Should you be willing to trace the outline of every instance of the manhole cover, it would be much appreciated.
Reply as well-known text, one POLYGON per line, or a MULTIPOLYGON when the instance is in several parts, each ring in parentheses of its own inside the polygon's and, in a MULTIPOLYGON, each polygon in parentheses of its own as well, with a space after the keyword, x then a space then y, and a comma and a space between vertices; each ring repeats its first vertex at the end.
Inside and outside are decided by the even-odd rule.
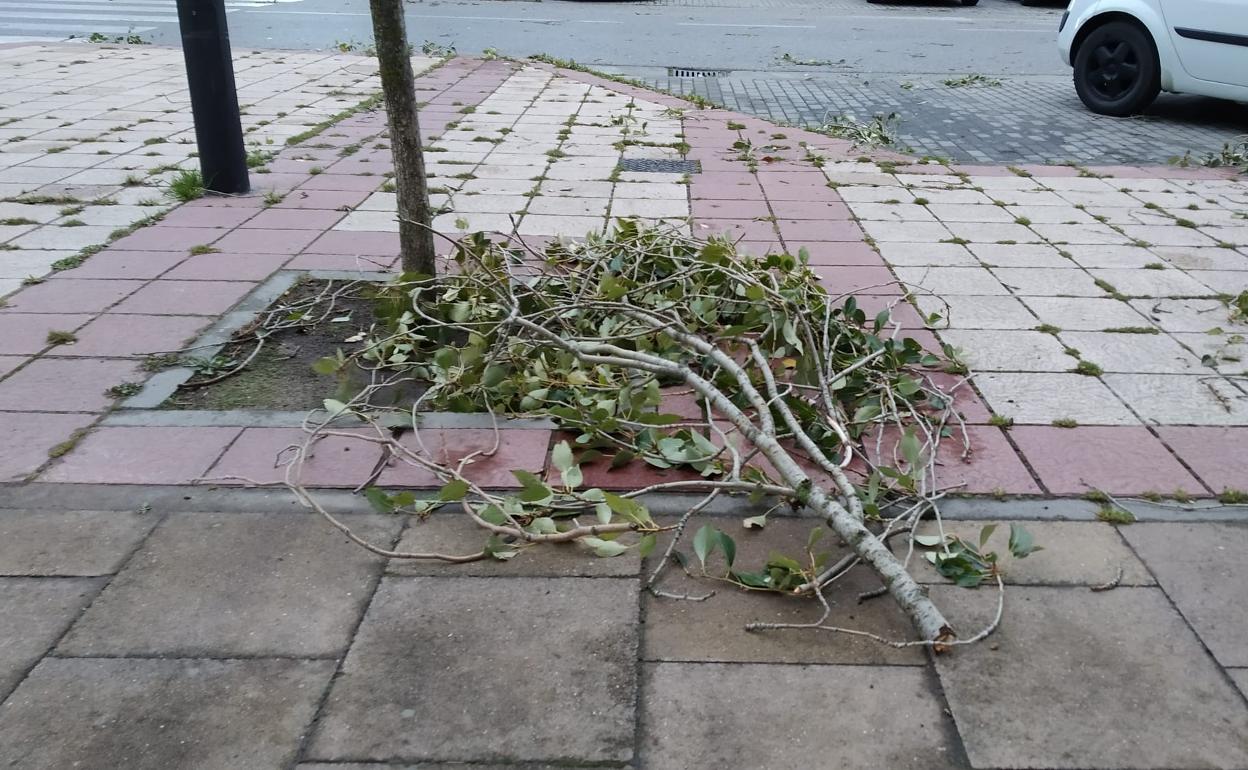
POLYGON ((701 173, 700 161, 637 158, 621 159, 618 167, 620 171, 658 173, 691 174, 701 173))
POLYGON ((727 70, 692 69, 688 68, 670 67, 666 69, 668 77, 688 78, 720 77, 731 73, 727 70))

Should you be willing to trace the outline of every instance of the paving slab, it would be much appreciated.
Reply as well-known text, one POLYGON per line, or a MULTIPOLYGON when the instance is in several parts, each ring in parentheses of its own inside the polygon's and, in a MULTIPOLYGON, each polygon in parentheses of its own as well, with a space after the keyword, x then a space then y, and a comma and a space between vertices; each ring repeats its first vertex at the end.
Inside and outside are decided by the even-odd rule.
POLYGON ((632 760, 636 688, 637 590, 635 581, 606 578, 385 578, 379 588, 328 697, 307 755, 308 760, 396 762, 421 760, 494 762, 621 763, 632 760))
POLYGON ((645 699, 642 709, 641 765, 651 770, 718 770, 722 768, 828 768, 861 769, 950 768, 962 766, 948 718, 927 671, 911 667, 658 663, 645 665, 645 699))
POLYGON ((1198 495, 1204 492, 1198 480, 1144 426, 1081 426, 1073 428, 1021 425, 1010 430, 1013 440, 1050 492, 1057 494, 1082 494, 1097 489, 1114 494, 1170 493, 1179 490, 1198 495))
POLYGON ((38 770, 126 768, 130 770, 229 770, 285 767, 295 759, 303 733, 335 668, 332 661, 262 660, 210 660, 48 659, 39 664, 0 710, 0 765, 38 770))
POLYGON ((0 578, 0 615, 5 621, 0 627, 0 702, 4 699, 26 674, 28 669, 40 660, 102 587, 104 580, 88 578, 60 579, 0 578))
POLYGON ((87 427, 94 419, 94 415, 24 412, 0 413, 0 482, 19 481, 35 471, 49 460, 49 450, 70 439, 74 433, 87 427))
POLYGON ((1248 566, 1243 557, 1248 541, 1248 524, 1227 524, 1150 523, 1123 528, 1123 535, 1157 577, 1159 583, 1219 662, 1226 666, 1248 667, 1248 606, 1243 599, 1243 587, 1248 584, 1248 566))
MULTIPOLYGON (((381 560, 348 541, 325 521, 307 514, 237 514, 193 513, 171 515, 150 537, 60 645, 58 654, 78 656, 111 655, 168 655, 218 657, 244 655, 334 656, 346 649, 381 566, 381 560)), ((343 519, 362 536, 388 546, 398 533, 399 519, 357 514, 343 519)))
POLYGON ((0 576, 91 576, 112 574, 118 570, 126 558, 159 520, 159 514, 124 511, 42 511, 0 510, 0 576))
MULTIPOLYGON (((1009 522, 946 520, 939 525, 933 521, 924 521, 915 531, 920 534, 937 535, 942 531, 947 535, 954 535, 977 545, 983 527, 995 524, 997 528, 990 538, 986 549, 999 553, 1005 581, 1009 585, 1100 586, 1114 581, 1121 569, 1120 584, 1126 586, 1155 585, 1156 581, 1142 562, 1123 541, 1115 527, 1099 522, 1027 521, 1016 522, 1027 530, 1042 549, 1023 559, 1014 559, 1008 552, 1009 522)), ((918 548, 910 563, 911 572, 919 582, 948 586, 950 581, 938 574, 922 554, 925 548, 918 548)), ((904 557, 907 545, 903 537, 893 543, 894 551, 904 557)))
MULTIPOLYGON (((972 765, 985 768, 1237 768, 1248 765, 1248 707, 1159 588, 1122 588, 1096 593, 1083 588, 1017 587, 1008 588, 1003 624, 988 643, 965 647, 935 658, 941 684, 972 765)), ((964 636, 976 632, 992 618, 997 603, 995 590, 933 587, 932 597, 964 636)))
MULTIPOLYGON (((692 579, 671 563, 659 586, 666 593, 694 596, 715 595, 704 601, 691 601, 643 594, 646 630, 643 639, 643 657, 648 660, 709 662, 881 664, 923 665, 926 656, 918 648, 898 650, 865 639, 806 630, 748 632, 743 628, 749 622, 808 623, 817 621, 823 612, 818 601, 759 591, 747 591, 710 577, 692 579)), ((756 572, 762 570, 771 555, 779 553, 806 563, 806 541, 813 529, 825 531, 815 551, 830 554, 828 563, 836 562, 849 551, 827 527, 816 519, 772 518, 763 530, 745 530, 740 517, 704 516, 691 519, 681 548, 696 573, 698 568, 689 543, 702 525, 714 526, 732 537, 737 546, 736 568, 756 572)), ((827 623, 865 630, 892 639, 904 640, 913 636, 911 624, 887 597, 860 606, 857 595, 878 588, 882 584, 868 568, 856 568, 824 593, 832 611, 827 623)), ((726 570, 720 556, 713 556, 707 571, 716 578, 726 570)), ((667 544, 664 538, 646 565, 647 577, 667 544)))

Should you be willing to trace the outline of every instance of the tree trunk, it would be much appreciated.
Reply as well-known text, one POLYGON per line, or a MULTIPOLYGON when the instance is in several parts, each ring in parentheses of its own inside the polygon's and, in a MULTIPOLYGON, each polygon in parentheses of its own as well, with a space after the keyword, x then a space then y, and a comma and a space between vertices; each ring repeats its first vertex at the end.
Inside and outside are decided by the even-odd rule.
POLYGON ((414 85, 414 79, 405 27, 403 0, 369 0, 382 87, 385 99, 394 167, 400 235, 401 265, 404 273, 436 274, 435 252, 414 85))

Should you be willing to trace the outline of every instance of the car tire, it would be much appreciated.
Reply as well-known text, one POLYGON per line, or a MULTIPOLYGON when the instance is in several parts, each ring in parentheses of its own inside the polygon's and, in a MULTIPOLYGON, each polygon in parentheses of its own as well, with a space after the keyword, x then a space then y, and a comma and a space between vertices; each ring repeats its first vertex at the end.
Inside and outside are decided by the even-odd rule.
POLYGON ((1128 22, 1114 21, 1095 28, 1079 46, 1073 65, 1075 91, 1089 110, 1101 114, 1115 116, 1127 116, 1141 111, 1154 101, 1160 90, 1160 69, 1156 47, 1150 35, 1137 25, 1128 22))
POLYGON ((961 0, 961 6, 974 6, 978 4, 979 0, 961 0))

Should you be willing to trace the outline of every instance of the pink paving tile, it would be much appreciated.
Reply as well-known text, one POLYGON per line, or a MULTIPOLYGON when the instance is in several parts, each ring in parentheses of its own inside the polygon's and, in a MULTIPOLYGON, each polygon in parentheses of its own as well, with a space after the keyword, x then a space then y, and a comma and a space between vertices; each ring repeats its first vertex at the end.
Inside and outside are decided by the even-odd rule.
POLYGON ((783 240, 830 242, 844 241, 859 242, 863 239, 862 231, 856 222, 845 220, 798 220, 781 218, 777 223, 783 240))
POLYGON ((296 257, 285 265, 286 269, 295 270, 344 270, 366 272, 384 272, 390 270, 397 261, 397 256, 381 257, 329 254, 305 253, 296 257))
POLYGON ((781 208, 783 203, 792 202, 811 201, 829 203, 838 203, 842 200, 835 191, 829 188, 821 188, 785 185, 764 185, 763 189, 766 197, 773 205, 774 210, 781 208))
POLYGON ((65 457, 42 474, 39 480, 49 482, 113 484, 162 484, 185 485, 202 476, 241 430, 235 427, 102 427, 91 432, 65 457))
POLYGON ((960 164, 954 164, 949 167, 951 172, 979 176, 1004 177, 1015 175, 1007 166, 960 164))
POLYGON ((780 242, 776 239, 759 241, 749 240, 744 240, 736 242, 736 249, 739 254, 747 254, 755 256, 765 256, 768 254, 775 254, 784 253, 785 250, 780 242))
POLYGON ((720 220, 702 219, 695 222, 694 227, 694 235, 703 238, 713 235, 725 235, 733 240, 741 239, 755 241, 775 239, 775 231, 773 223, 769 221, 747 220, 720 220))
POLYGON ((815 169, 804 171, 782 171, 774 170, 774 167, 765 166, 759 169, 758 176, 761 184, 765 187, 769 185, 800 187, 808 187, 826 188, 827 178, 822 171, 815 169))
POLYGON ((269 173, 267 174, 257 174, 252 177, 253 189, 268 191, 286 192, 307 182, 310 177, 305 173, 269 173))
POLYGON ((163 279, 204 280, 260 281, 267 278, 292 258, 287 255, 211 253, 191 256, 165 275, 163 279))
POLYGON ((238 208, 259 210, 265 207, 264 190, 257 184, 248 195, 220 195, 210 194, 194 202, 200 206, 219 208, 238 208))
POLYGON ((1248 491, 1248 427, 1161 427, 1156 429, 1164 442, 1215 492, 1221 492, 1228 489, 1248 491))
POLYGON ((307 248, 307 253, 397 257, 399 250, 399 237, 397 233, 363 232, 331 231, 325 233, 307 248))
POLYGON ((29 287, 10 297, 3 311, 34 313, 93 313, 102 311, 141 287, 144 282, 133 280, 99 280, 63 278, 57 277, 37 285, 29 287))
POLYGON ((369 191, 329 191, 298 189, 286 195, 282 202, 273 207, 280 209, 326 209, 333 210, 342 207, 355 207, 364 201, 370 193, 369 191))
MULTIPOLYGON (((524 470, 540 475, 544 467, 550 440, 550 431, 509 429, 503 428, 500 432, 498 452, 488 457, 480 456, 465 468, 464 475, 479 485, 489 488, 511 488, 520 486, 511 470, 524 470)), ((421 430, 421 440, 428 451, 438 462, 454 465, 470 454, 488 450, 494 445, 495 437, 493 431, 476 429, 421 430)), ((384 485, 422 487, 440 485, 428 471, 403 464, 389 468, 380 478, 384 485)), ((403 443, 414 448, 415 442, 409 437, 403 443)))
POLYGON ((78 314, 6 313, 0 315, 0 354, 21 354, 32 355, 40 352, 48 346, 47 338, 49 331, 75 331, 91 320, 92 316, 88 314, 78 314))
POLYGON ((110 310, 111 313, 126 313, 173 316, 182 315, 220 315, 226 312, 254 287, 256 283, 241 281, 200 281, 160 280, 147 285, 110 310))
POLYGON ((364 191, 371 192, 379 189, 386 180, 383 176, 366 176, 342 174, 321 174, 312 177, 298 189, 305 190, 330 191, 364 191))
POLYGON ((233 208, 187 204, 168 213, 156 226, 161 227, 220 228, 233 229, 257 214, 254 209, 238 207, 233 208))
POLYGON ((771 211, 766 201, 761 199, 754 200, 702 200, 696 199, 692 202, 691 211, 694 219, 750 219, 771 217, 771 211))
POLYGON ((1147 429, 1141 426, 1092 426, 1069 429, 1044 426, 1019 426, 1011 429, 1011 436, 1047 488, 1055 494, 1083 494, 1094 488, 1113 494, 1139 494, 1151 491, 1166 493, 1181 489, 1191 493, 1204 493, 1202 486, 1147 429))
POLYGON ((0 410, 28 411, 33 410, 64 412, 87 412, 102 411, 110 405, 113 399, 105 391, 120 383, 141 381, 144 377, 136 364, 128 361, 99 359, 57 359, 41 358, 32 362, 0 383, 0 410))
POLYGON ((315 240, 320 231, 261 229, 235 230, 214 244, 221 252, 277 254, 297 254, 315 240))
POLYGON ((851 215, 849 208, 843 203, 830 197, 825 200, 814 200, 780 201, 773 199, 774 214, 780 219, 797 220, 848 220, 851 215))
POLYGON ((136 357, 179 350, 205 326, 209 323, 209 319, 191 316, 105 314, 95 319, 77 333, 78 340, 74 344, 57 346, 47 354, 58 357, 136 357))
POLYGON ((1074 177, 1079 176, 1082 172, 1079 168, 1068 166, 1060 166, 1029 164, 1023 164, 1015 167, 1035 177, 1074 177))
POLYGON ((611 490, 632 490, 659 483, 701 479, 700 473, 687 469, 661 469, 639 461, 630 462, 618 468, 612 469, 609 458, 603 458, 581 465, 586 489, 595 487, 611 490))
POLYGON ((1037 494, 1042 492, 999 428, 991 426, 971 425, 966 427, 972 452, 967 461, 960 459, 963 449, 960 439, 957 435, 942 442, 936 473, 936 482, 938 487, 971 494, 995 493, 1001 490, 1011 494, 1037 494))
POLYGON ((823 242, 810 242, 790 239, 786 239, 786 244, 791 253, 798 253, 802 248, 806 250, 810 265, 885 265, 883 258, 866 243, 859 241, 823 242))
POLYGON ((94 415, 56 414, 29 412, 0 414, 0 482, 19 481, 36 470, 49 459, 48 450, 69 439, 74 431, 87 427, 94 419, 94 415))
POLYGON ((243 225, 243 229, 264 228, 279 230, 314 230, 323 231, 329 229, 344 216, 346 212, 318 209, 280 209, 272 208, 257 215, 243 225))
POLYGON ((878 265, 842 265, 838 266, 818 265, 811 265, 811 270, 820 277, 820 283, 832 294, 855 294, 860 293, 894 295, 899 295, 900 291, 895 277, 887 267, 878 265))
POLYGON ((216 228, 163 227, 146 227, 113 243, 113 247, 122 250, 151 251, 185 251, 197 245, 212 245, 225 234, 227 230, 216 228))
POLYGON ((25 356, 0 355, 0 380, 15 370, 24 363, 30 359, 25 356))
POLYGON ((127 251, 108 249, 91 257, 81 266, 61 273, 62 278, 126 279, 148 279, 155 278, 187 258, 187 250, 167 251, 127 251))
MULTIPOLYGON (((207 477, 242 476, 258 483, 277 483, 282 481, 292 454, 286 447, 303 444, 308 435, 297 428, 247 428, 211 468, 203 475, 207 477)), ((366 441, 330 436, 317 443, 310 457, 304 464, 300 479, 306 485, 319 487, 355 487, 367 478, 382 455, 380 446, 366 441)))

